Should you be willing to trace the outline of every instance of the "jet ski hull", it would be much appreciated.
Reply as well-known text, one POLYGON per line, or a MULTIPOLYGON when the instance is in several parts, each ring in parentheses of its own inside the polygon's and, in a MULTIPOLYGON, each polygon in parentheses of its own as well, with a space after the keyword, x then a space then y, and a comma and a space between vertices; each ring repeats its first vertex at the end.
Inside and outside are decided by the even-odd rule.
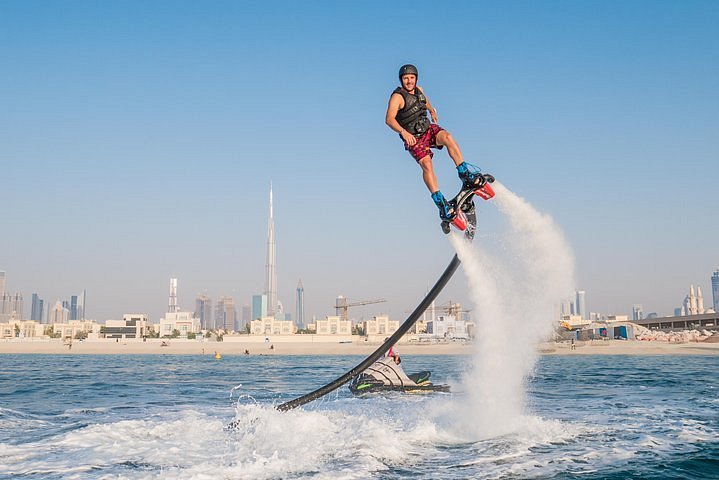
POLYGON ((431 374, 428 370, 409 375, 405 374, 401 367, 389 358, 383 358, 373 364, 350 382, 349 388, 352 393, 358 395, 369 393, 397 391, 407 393, 440 392, 449 392, 449 385, 436 385, 429 381, 431 374))

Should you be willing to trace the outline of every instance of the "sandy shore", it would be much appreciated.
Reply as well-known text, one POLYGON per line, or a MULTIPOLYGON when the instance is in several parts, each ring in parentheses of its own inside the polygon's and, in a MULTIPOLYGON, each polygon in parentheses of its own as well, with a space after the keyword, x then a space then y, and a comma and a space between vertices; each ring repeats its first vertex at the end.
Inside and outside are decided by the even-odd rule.
MULTIPOLYGON (((216 351, 221 355, 243 355, 246 349, 253 355, 368 355, 377 348, 378 344, 356 343, 276 343, 271 350, 270 345, 254 342, 202 342, 170 340, 165 347, 159 342, 113 341, 101 342, 95 341, 73 342, 71 347, 60 341, 13 341, 0 341, 0 354, 153 354, 214 355, 216 351)), ((638 341, 596 341, 592 342, 578 342, 573 349, 569 343, 544 343, 539 346, 540 353, 546 355, 719 355, 719 343, 673 343, 638 341)), ((450 343, 446 344, 399 344, 402 355, 472 355, 475 351, 476 345, 463 343, 450 343)))

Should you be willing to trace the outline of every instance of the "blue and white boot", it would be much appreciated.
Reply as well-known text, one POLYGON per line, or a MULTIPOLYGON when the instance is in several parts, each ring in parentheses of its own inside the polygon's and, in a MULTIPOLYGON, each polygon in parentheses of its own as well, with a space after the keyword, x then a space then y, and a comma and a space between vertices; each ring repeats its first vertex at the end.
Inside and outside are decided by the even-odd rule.
POLYGON ((439 210, 440 219, 444 222, 451 222, 455 218, 456 214, 454 210, 444 197, 440 190, 432 193, 432 198, 439 210))
POLYGON ((467 188, 478 189, 482 187, 486 182, 485 176, 480 172, 478 168, 466 162, 464 162, 457 167, 458 175, 463 184, 463 186, 467 188))

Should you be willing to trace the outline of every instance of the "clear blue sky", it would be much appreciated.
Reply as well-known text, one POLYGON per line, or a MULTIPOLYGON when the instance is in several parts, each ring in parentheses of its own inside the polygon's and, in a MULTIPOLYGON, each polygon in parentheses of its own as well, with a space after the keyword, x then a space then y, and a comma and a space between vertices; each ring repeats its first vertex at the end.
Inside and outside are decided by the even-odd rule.
MULTIPOLYGON (((135 311, 150 313, 155 321, 166 308, 169 277, 179 277, 179 305, 192 310, 196 293, 234 296, 240 305, 263 289, 268 187, 274 183, 279 297, 294 314, 294 289, 300 277, 305 285, 308 316, 330 314, 337 293, 358 300, 385 296, 389 303, 355 312, 357 316, 386 312, 403 319, 452 257, 451 247, 438 228, 437 215, 417 167, 383 119, 399 65, 412 62, 420 68, 420 82, 439 112, 439 123, 455 135, 468 160, 495 174, 504 184, 556 219, 576 252, 578 282, 592 311, 629 313, 633 303, 643 303, 645 312, 671 313, 693 282, 701 285, 708 299, 710 272, 719 265, 717 212, 719 173, 719 3, 714 1, 278 2, 4 1, 0 3, 0 270, 7 270, 8 290, 21 290, 27 299, 36 291, 48 304, 88 289, 88 315, 101 321, 135 311)), ((440 184, 449 196, 459 187, 451 162, 444 151, 435 156, 440 184)), ((484 204, 483 234, 491 236, 499 217, 492 207, 484 204)), ((459 275, 441 300, 467 298, 463 277, 459 275)))

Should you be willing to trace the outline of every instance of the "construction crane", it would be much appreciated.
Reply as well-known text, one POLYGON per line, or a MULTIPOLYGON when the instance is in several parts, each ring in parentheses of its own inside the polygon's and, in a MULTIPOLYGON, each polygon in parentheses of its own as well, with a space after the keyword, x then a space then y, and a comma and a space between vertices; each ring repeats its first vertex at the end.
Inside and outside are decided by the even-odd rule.
POLYGON ((435 307, 435 311, 445 313, 456 318, 460 318, 459 313, 470 313, 472 310, 463 310, 461 304, 453 302, 450 300, 447 306, 443 306, 435 307))
POLYGON ((341 295, 337 297, 335 307, 336 311, 336 315, 340 317, 343 321, 348 319, 348 308, 358 306, 381 303, 386 302, 386 299, 378 299, 361 301, 349 303, 348 298, 341 295))

